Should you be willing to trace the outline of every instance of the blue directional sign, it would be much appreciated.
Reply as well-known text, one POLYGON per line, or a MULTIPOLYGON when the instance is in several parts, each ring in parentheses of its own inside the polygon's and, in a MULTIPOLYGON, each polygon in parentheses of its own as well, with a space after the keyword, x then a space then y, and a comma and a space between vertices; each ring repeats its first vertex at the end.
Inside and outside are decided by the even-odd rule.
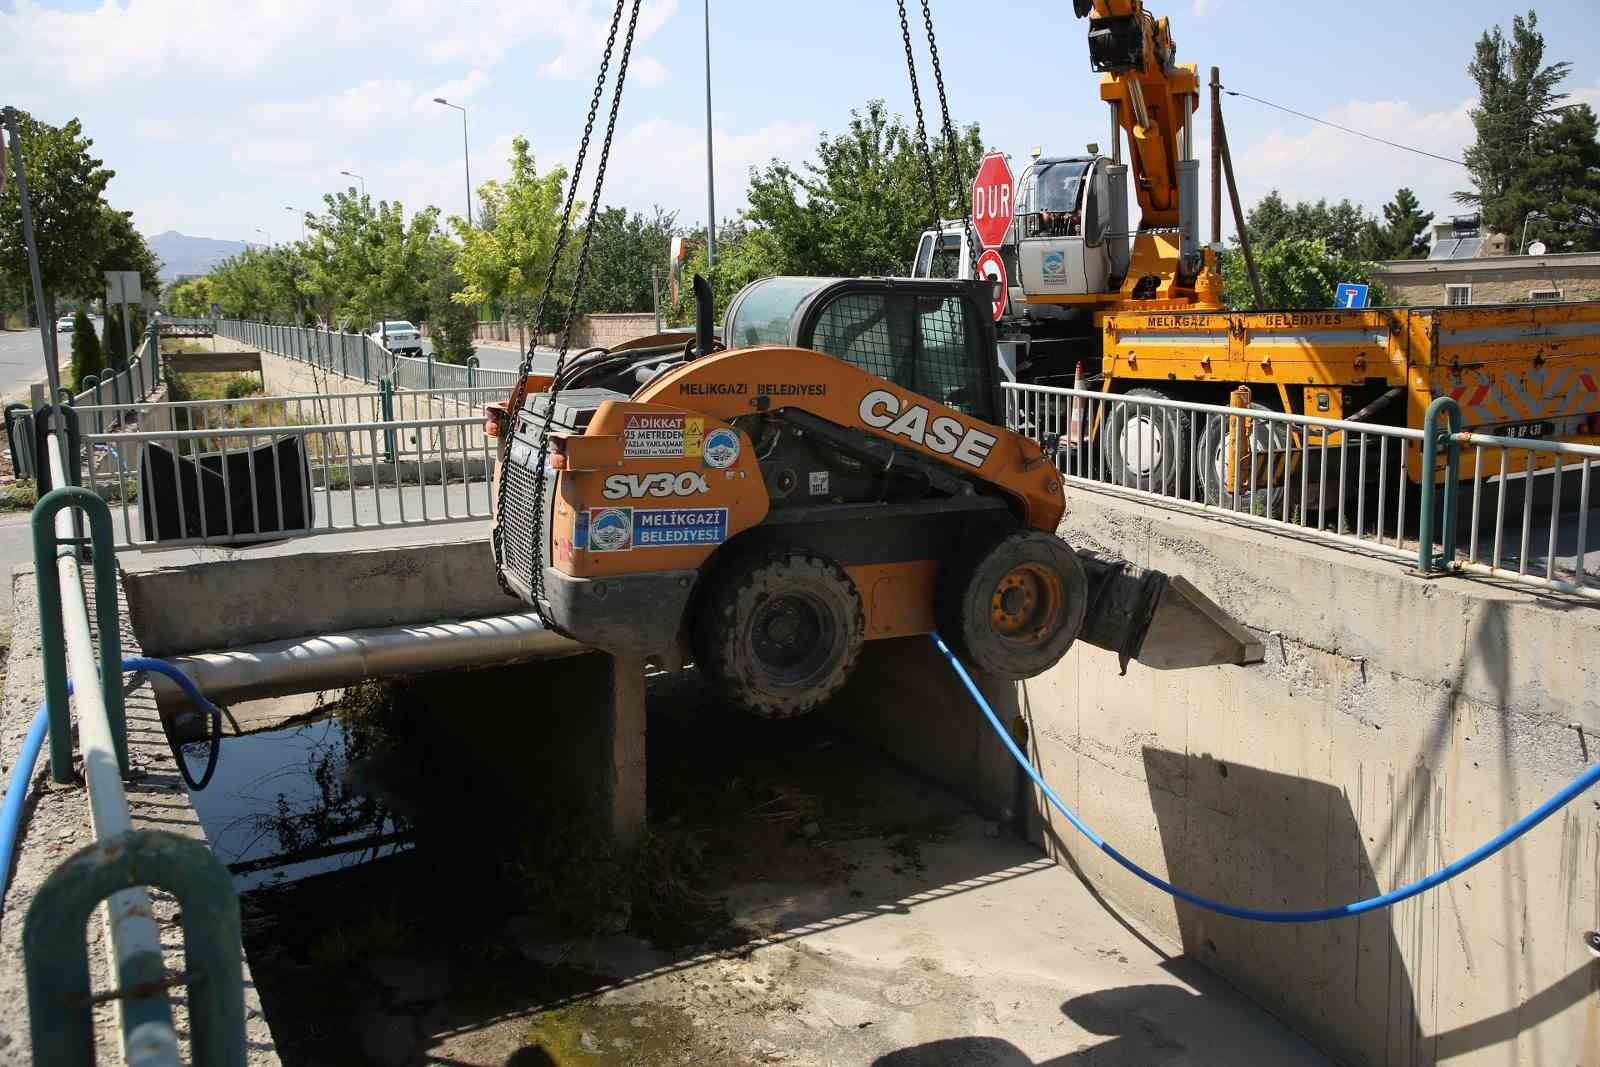
POLYGON ((1354 309, 1367 308, 1369 299, 1369 286, 1365 284, 1349 283, 1339 283, 1336 288, 1335 307, 1340 308, 1354 309))

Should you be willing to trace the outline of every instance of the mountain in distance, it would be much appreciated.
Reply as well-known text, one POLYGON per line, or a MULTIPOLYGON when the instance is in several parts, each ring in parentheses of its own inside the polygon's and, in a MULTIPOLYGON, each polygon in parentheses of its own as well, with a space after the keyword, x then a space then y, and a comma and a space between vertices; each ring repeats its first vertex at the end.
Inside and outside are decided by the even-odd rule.
POLYGON ((220 262, 243 251, 249 246, 247 242, 188 236, 172 229, 147 238, 147 244, 162 263, 160 277, 164 283, 169 283, 181 275, 198 275, 207 273, 220 262))

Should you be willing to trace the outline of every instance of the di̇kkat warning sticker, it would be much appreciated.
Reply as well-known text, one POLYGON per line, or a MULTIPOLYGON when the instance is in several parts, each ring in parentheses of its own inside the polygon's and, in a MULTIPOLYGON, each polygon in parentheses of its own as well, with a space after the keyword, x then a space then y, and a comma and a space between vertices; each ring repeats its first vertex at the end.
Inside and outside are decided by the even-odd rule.
POLYGON ((704 446, 704 418, 688 416, 682 413, 648 413, 638 412, 625 415, 623 457, 627 459, 700 457, 704 446))

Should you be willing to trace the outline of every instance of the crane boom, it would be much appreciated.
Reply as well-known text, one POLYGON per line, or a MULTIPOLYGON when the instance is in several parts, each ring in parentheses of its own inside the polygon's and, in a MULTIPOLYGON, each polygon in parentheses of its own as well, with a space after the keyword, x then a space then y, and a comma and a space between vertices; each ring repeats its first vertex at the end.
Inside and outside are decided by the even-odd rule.
POLYGON ((1177 65, 1168 18, 1150 15, 1141 0, 1074 0, 1077 15, 1090 17, 1089 44, 1092 69, 1104 73, 1100 96, 1112 106, 1114 124, 1126 135, 1133 178, 1141 212, 1140 230, 1179 226, 1180 197, 1177 161, 1189 157, 1185 145, 1192 145, 1191 123, 1199 102, 1199 75, 1194 65, 1177 65))

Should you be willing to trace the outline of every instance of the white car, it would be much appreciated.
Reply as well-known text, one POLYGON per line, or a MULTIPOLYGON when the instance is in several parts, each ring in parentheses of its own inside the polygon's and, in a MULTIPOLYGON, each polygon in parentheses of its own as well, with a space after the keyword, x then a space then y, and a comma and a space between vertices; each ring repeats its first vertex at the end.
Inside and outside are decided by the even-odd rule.
POLYGON ((65 333, 74 331, 74 316, 70 315, 64 315, 58 318, 56 325, 57 332, 65 333))
POLYGON ((420 331, 413 323, 403 320, 389 320, 378 324, 370 331, 372 336, 377 337, 392 353, 399 354, 422 355, 422 340, 420 331))

